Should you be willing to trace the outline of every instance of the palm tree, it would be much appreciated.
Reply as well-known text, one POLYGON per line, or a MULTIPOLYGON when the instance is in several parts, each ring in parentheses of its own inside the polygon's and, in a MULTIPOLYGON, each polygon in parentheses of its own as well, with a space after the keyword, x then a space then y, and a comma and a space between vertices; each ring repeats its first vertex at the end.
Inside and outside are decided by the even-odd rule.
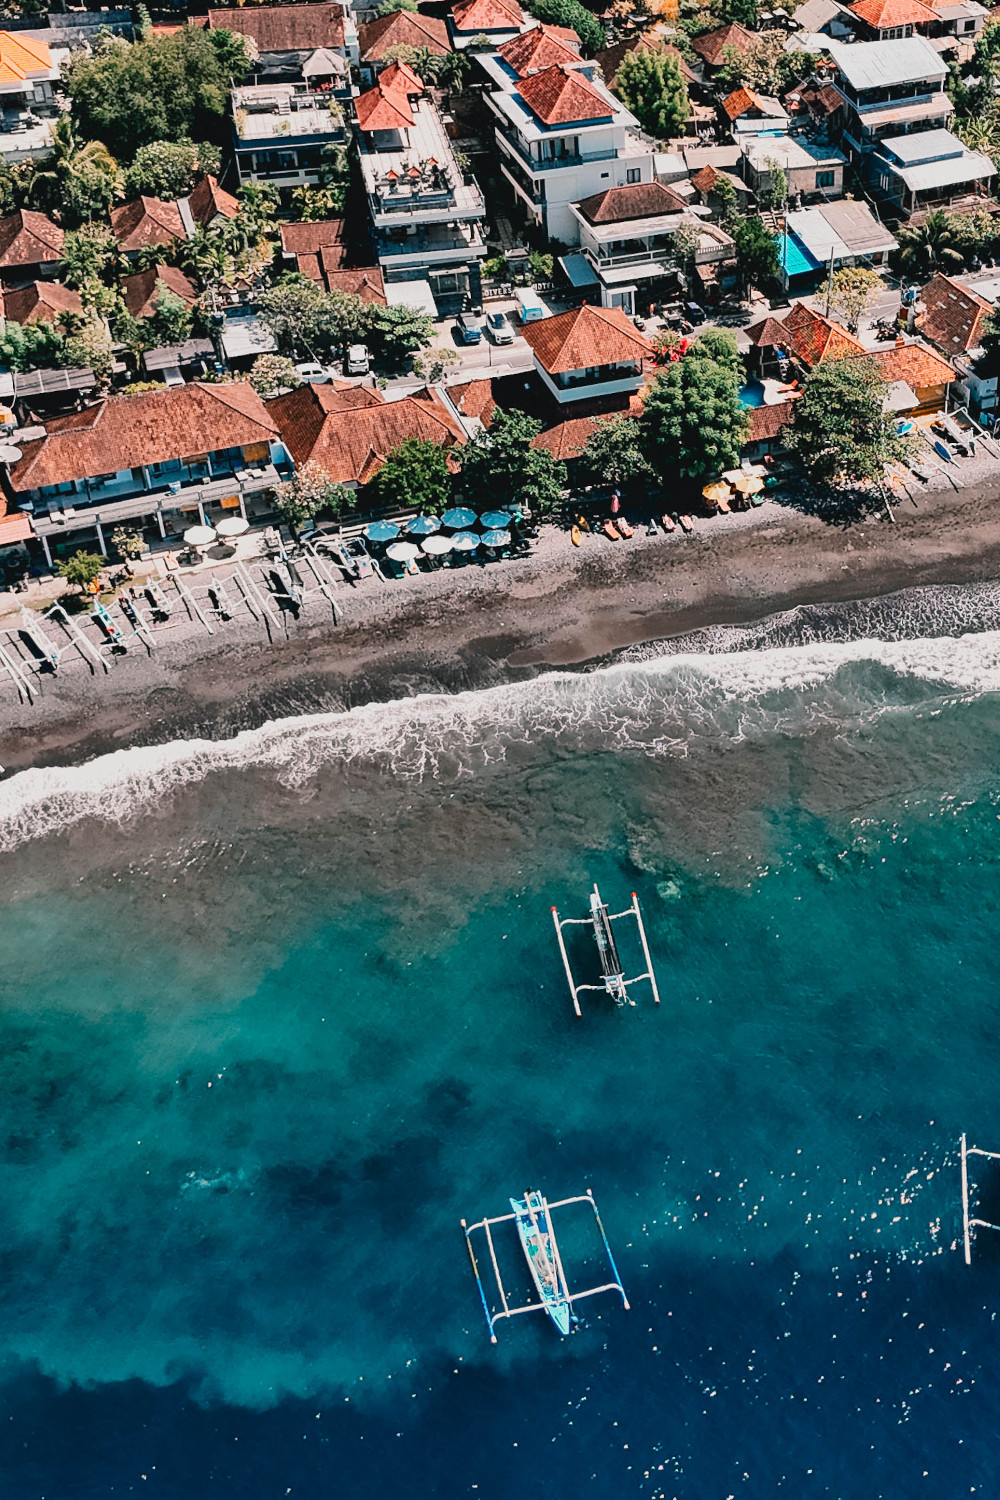
POLYGON ((184 267, 196 276, 203 289, 231 285, 236 275, 235 260, 222 234, 218 231, 199 228, 194 238, 186 243, 182 256, 184 267))
POLYGON ((929 214, 924 223, 918 226, 904 226, 898 233, 900 265, 906 270, 918 274, 927 274, 940 270, 953 269, 963 263, 963 256, 956 246, 956 237, 950 217, 943 210, 935 210, 929 214))
POLYGON ((468 56, 464 51, 450 52, 439 59, 436 74, 436 80, 441 87, 450 89, 456 93, 462 91, 471 66, 468 56))
POLYGON ((53 150, 32 177, 28 195, 30 202, 55 208, 78 196, 79 185, 87 179, 96 184, 103 184, 97 194, 109 200, 120 195, 121 175, 117 162, 103 142, 92 140, 81 146, 77 142, 71 118, 63 114, 53 128, 53 150))

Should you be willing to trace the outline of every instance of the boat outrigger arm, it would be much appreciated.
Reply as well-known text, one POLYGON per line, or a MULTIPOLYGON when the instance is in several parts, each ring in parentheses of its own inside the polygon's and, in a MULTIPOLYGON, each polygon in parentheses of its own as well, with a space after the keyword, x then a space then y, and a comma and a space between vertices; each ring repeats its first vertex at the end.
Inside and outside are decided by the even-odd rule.
POLYGON ((975 1216, 970 1212, 970 1192, 968 1168, 968 1157, 974 1155, 1000 1162, 1000 1153, 968 1145, 966 1135, 963 1131, 961 1138, 961 1186, 962 1192, 964 1257, 967 1265, 972 1262, 973 1229, 984 1228, 1000 1231, 1000 1225, 975 1216))
MULTIPOLYGON (((560 1300, 571 1306, 580 1300, 607 1292, 619 1292, 626 1310, 629 1305, 592 1192, 589 1188, 584 1194, 550 1203, 539 1194, 542 1211, 547 1218, 552 1244, 552 1251, 561 1287, 560 1300), (593 1211, 607 1257, 613 1279, 607 1283, 571 1293, 568 1289, 550 1217, 552 1210, 577 1203, 589 1204, 593 1211)), ((483 1219, 469 1226, 463 1217, 461 1223, 492 1343, 497 1343, 495 1324, 502 1320, 521 1314, 549 1310, 544 1301, 540 1300, 517 1306, 510 1305, 498 1265, 491 1226, 516 1221, 520 1215, 513 1213, 483 1219), (501 1309, 494 1313, 490 1309, 471 1237, 476 1230, 483 1230, 501 1304, 501 1309)))
POLYGON ((582 1016, 579 1000, 580 992, 588 990, 603 991, 612 997, 617 1005, 635 1004, 628 992, 630 986, 646 981, 650 983, 654 1002, 659 1005, 660 999, 637 895, 633 891, 631 906, 621 912, 611 915, 596 884, 590 898, 590 916, 578 919, 560 919, 556 906, 551 908, 557 938, 576 1015, 582 1016), (601 984, 577 984, 573 975, 562 930, 567 925, 592 925, 599 953, 603 978, 601 984), (636 922, 646 965, 645 972, 627 979, 619 956, 612 926, 615 921, 632 917, 636 922))

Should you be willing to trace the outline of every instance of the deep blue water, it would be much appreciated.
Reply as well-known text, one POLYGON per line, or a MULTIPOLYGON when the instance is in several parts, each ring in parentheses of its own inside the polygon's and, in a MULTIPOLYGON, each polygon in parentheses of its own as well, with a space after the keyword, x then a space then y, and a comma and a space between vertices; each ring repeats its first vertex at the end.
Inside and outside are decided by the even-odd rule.
MULTIPOLYGON (((1000 893, 1000 637, 980 636, 653 659, 600 674, 288 724, 230 745, 144 752, 0 787, 7 902, 0 912, 0 1458, 6 1496, 67 1500, 135 1493, 172 1500, 206 1496, 681 1496, 954 1497, 996 1489, 998 1250, 981 1231, 971 1269, 961 1257, 958 1136, 1000 1149, 997 922, 1000 893), (631 1304, 593 1300, 577 1335, 564 1342, 542 1316, 514 1319, 490 1346, 459 1226, 536 1184, 554 1199, 593 1187, 631 1304), (548 912, 581 910, 594 879, 614 904, 639 892, 663 997, 620 1012, 595 997, 574 1020, 548 912)), ((570 1278, 599 1274, 599 1248, 587 1219, 567 1210, 563 1246, 570 1278)), ((983 1171, 974 1186, 988 1206, 997 1184, 983 1171)), ((508 1241, 499 1253, 516 1280, 519 1252, 508 1241)))

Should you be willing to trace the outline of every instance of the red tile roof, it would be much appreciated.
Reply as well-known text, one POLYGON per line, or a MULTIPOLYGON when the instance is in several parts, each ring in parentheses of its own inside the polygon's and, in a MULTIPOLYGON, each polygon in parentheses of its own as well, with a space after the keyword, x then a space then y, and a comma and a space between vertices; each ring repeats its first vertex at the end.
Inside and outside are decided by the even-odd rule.
POLYGON ((827 358, 865 355, 867 352, 862 344, 838 324, 800 303, 796 303, 782 323, 787 343, 793 353, 810 369, 827 358))
POLYGON ((328 291, 340 291, 361 297, 366 303, 382 305, 386 305, 387 301, 384 289, 384 277, 382 272, 377 266, 352 270, 327 270, 324 278, 328 291))
POLYGON ((44 214, 26 210, 18 210, 0 220, 0 269, 56 262, 61 258, 64 239, 64 232, 44 214))
POLYGON ((206 174, 200 178, 188 196, 188 205, 195 222, 208 228, 219 216, 229 219, 235 218, 239 211, 239 203, 235 197, 220 187, 219 183, 213 176, 206 174))
POLYGON ((492 382, 486 378, 448 386, 447 393, 449 398, 464 417, 477 418, 488 428, 497 404, 493 395, 492 382))
POLYGON ((407 11, 398 11, 386 16, 378 18, 358 28, 360 59, 363 63, 380 61, 388 48, 401 44, 415 48, 425 48, 434 55, 443 56, 452 50, 446 23, 441 19, 407 11))
POLYGON ((559 423, 539 433, 532 441, 531 447, 547 449, 558 461, 568 461, 579 457, 597 425, 604 421, 627 415, 638 415, 627 411, 613 411, 592 416, 574 417, 559 423))
POLYGON ((745 87, 741 87, 733 92, 724 99, 721 107, 731 121, 735 120, 752 109, 763 109, 759 96, 753 91, 745 87))
POLYGON ((411 128, 415 123, 407 94, 397 89, 385 88, 380 79, 375 87, 355 99, 355 108, 359 127, 363 132, 388 131, 411 128))
POLYGON ((724 48, 732 47, 742 54, 746 52, 753 40, 753 34, 737 23, 732 23, 694 38, 691 44, 693 49, 711 66, 718 66, 722 60, 721 55, 724 48))
POLYGON ((232 447, 244 447, 277 440, 277 423, 248 382, 218 383, 193 382, 183 386, 127 396, 111 396, 92 408, 48 421, 46 437, 21 443, 23 458, 10 469, 11 485, 19 492, 232 447))
POLYGON ((440 401, 408 397, 389 403, 378 392, 365 388, 362 406, 356 398, 327 385, 306 385, 267 402, 270 415, 278 424, 284 442, 297 464, 315 459, 336 483, 368 484, 393 450, 408 439, 420 439, 448 447, 465 441, 465 435, 440 401))
POLYGON ((576 206, 591 224, 617 223, 685 212, 688 204, 678 194, 659 182, 629 184, 606 189, 602 192, 580 202, 576 206))
POLYGON ((22 324, 41 322, 56 322, 65 312, 82 313, 83 307, 79 293, 57 282, 35 281, 26 287, 13 290, 6 290, 2 295, 2 311, 8 320, 22 324))
POLYGON ((575 69, 563 64, 555 64, 522 80, 518 88, 519 95, 543 124, 552 125, 613 118, 614 107, 605 96, 575 69))
POLYGON ((620 308, 607 309, 586 305, 524 326, 523 335, 541 366, 551 375, 606 365, 641 360, 653 352, 651 342, 638 331, 620 308))
POLYGON ((319 221, 288 223, 280 223, 280 233, 282 250, 287 254, 315 253, 328 246, 343 245, 345 237, 343 218, 319 221))
POLYGON ((847 8, 874 31, 909 25, 919 26, 939 19, 933 9, 917 0, 858 0, 847 8))
POLYGON ((398 60, 393 60, 378 76, 378 80, 383 90, 402 93, 408 97, 422 94, 424 87, 423 82, 409 65, 398 60))
POLYGON ((260 52, 307 51, 311 52, 320 48, 343 49, 345 44, 344 11, 338 3, 294 3, 269 6, 248 5, 240 8, 209 9, 207 24, 209 28, 220 28, 251 36, 255 41, 260 52))
POLYGON ((135 317, 150 316, 155 310, 157 294, 162 286, 191 307, 198 299, 198 290, 194 283, 177 268, 158 263, 155 267, 125 278, 123 285, 124 298, 129 311, 135 317))
POLYGON ((719 180, 720 175, 711 164, 706 164, 691 177, 692 184, 701 195, 706 196, 712 191, 719 180))
POLYGON ((110 210, 111 228, 124 252, 137 250, 147 245, 164 245, 176 240, 186 240, 186 235, 176 203, 145 196, 110 210))
POLYGON ((509 40, 500 47, 499 52, 504 61, 520 77, 561 62, 572 66, 580 62, 578 38, 576 48, 552 28, 539 24, 522 34, 509 40))
POLYGON ((920 344, 910 344, 897 348, 878 350, 872 356, 884 378, 890 382, 903 381, 916 393, 922 388, 950 383, 957 378, 955 371, 942 357, 920 344))
POLYGON ((746 442, 751 443, 773 440, 792 418, 795 397, 786 401, 774 404, 765 404, 750 410, 750 427, 746 442))
POLYGON ((456 30, 475 34, 506 30, 519 31, 523 22, 523 13, 517 0, 457 0, 452 9, 452 21, 456 30))
POLYGON ((966 352, 979 346, 983 320, 993 310, 990 303, 956 281, 942 273, 937 273, 922 289, 919 300, 923 307, 922 313, 918 312, 918 325, 922 334, 946 353, 966 352))
POLYGON ((775 318, 769 316, 760 322, 747 328, 746 333, 751 343, 760 348, 765 348, 778 346, 784 347, 789 343, 788 335, 783 324, 775 318))
POLYGON ((654 39, 645 36, 641 36, 606 49, 596 54, 595 60, 601 69, 607 87, 614 88, 622 60, 627 53, 639 50, 655 51, 675 58, 679 62, 681 76, 689 84, 696 81, 696 76, 678 49, 668 44, 660 44, 654 39))

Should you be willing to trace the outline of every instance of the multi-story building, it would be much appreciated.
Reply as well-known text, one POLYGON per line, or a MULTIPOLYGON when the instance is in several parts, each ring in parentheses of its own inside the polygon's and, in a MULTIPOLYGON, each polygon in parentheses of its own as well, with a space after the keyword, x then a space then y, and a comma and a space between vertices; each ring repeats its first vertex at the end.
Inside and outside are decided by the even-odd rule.
POLYGON ((877 193, 905 215, 936 208, 953 206, 966 200, 974 203, 989 196, 996 170, 993 162, 983 154, 967 148, 961 140, 945 128, 912 135, 886 137, 868 160, 872 181, 877 193))
POLYGON ((654 353, 650 341, 638 331, 621 308, 598 308, 585 304, 579 308, 526 325, 522 332, 533 351, 535 370, 545 389, 561 407, 586 401, 626 407, 644 382, 644 361, 654 353))
POLYGON ((579 222, 571 205, 609 188, 655 180, 654 143, 640 135, 635 117, 606 89, 597 64, 584 61, 567 46, 565 58, 537 68, 534 56, 524 57, 524 35, 479 60, 493 87, 484 97, 494 116, 501 171, 525 217, 541 227, 547 236, 569 245, 579 244, 579 222))
POLYGON ((40 158, 53 148, 52 126, 58 115, 53 86, 59 79, 59 69, 48 44, 27 34, 0 31, 0 156, 8 164, 40 158))
POLYGON ((480 263, 488 251, 481 227, 487 212, 479 186, 459 165, 441 117, 432 101, 424 95, 422 81, 404 64, 392 63, 379 74, 376 86, 354 101, 360 160, 376 255, 391 302, 394 282, 426 282, 431 303, 442 313, 481 302, 480 263))
POLYGON ((304 83, 275 83, 237 87, 232 94, 234 151, 240 185, 249 182, 270 182, 281 189, 321 183, 324 147, 347 145, 348 137, 342 106, 332 92, 314 90, 304 83))
POLYGON ((843 196, 846 159, 841 151, 804 136, 781 135, 770 137, 755 137, 742 143, 745 178, 756 194, 765 196, 771 191, 773 174, 777 170, 785 174, 788 199, 807 203, 837 199, 843 196))
POLYGON ((945 128, 954 108, 944 89, 948 66, 926 38, 916 35, 899 40, 849 44, 830 42, 825 46, 835 68, 834 86, 844 102, 843 141, 853 160, 874 152, 884 137, 945 128))

